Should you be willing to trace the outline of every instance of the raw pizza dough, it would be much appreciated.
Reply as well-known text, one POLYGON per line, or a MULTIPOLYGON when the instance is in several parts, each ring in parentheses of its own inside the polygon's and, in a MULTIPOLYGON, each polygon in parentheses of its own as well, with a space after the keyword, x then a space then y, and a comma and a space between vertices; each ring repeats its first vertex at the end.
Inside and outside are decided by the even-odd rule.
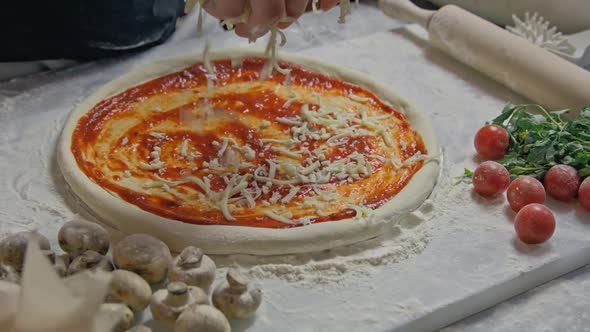
MULTIPOLYGON (((193 54, 142 66, 104 86, 75 109, 66 122, 58 147, 58 162, 66 180, 76 194, 108 225, 125 234, 140 233, 152 234, 166 242, 173 251, 179 251, 188 245, 197 245, 209 254, 230 254, 235 253, 265 255, 308 252, 327 249, 366 240, 385 232, 395 226, 399 218, 417 208, 430 194, 438 177, 439 165, 435 158, 427 160, 402 191, 371 213, 369 217, 347 219, 288 228, 273 229, 257 227, 214 225, 198 225, 186 223, 153 214, 125 201, 95 183, 81 171, 71 150, 72 136, 79 120, 100 101, 142 83, 169 73, 178 71, 202 60, 202 56, 193 54)), ((388 87, 376 82, 367 75, 341 67, 324 63, 302 56, 282 53, 279 60, 298 65, 309 70, 360 86, 372 92, 382 100, 391 104, 396 109, 405 114, 413 129, 421 135, 425 147, 430 155, 437 155, 439 150, 431 123, 427 116, 416 111, 413 106, 388 87)), ((247 50, 229 50, 209 54, 209 60, 263 56, 262 52, 247 50)))

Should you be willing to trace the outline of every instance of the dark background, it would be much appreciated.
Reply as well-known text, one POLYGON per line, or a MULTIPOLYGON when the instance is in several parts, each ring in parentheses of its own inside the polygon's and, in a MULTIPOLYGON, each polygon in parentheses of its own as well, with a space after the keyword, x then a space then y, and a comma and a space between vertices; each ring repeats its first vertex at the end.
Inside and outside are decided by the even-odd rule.
POLYGON ((115 55, 145 48, 163 41, 174 32, 177 18, 184 14, 184 0, 49 0, 41 1, 5 0, 0 11, 0 40, 2 44, 0 55, 0 61, 24 61, 59 58, 84 59, 115 55))

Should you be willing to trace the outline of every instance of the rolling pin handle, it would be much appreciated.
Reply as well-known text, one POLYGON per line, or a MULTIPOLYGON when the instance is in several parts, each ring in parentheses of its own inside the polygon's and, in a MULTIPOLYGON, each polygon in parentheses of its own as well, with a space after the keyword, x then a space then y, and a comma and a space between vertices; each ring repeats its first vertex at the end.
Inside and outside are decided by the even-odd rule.
POLYGON ((399 19, 406 21, 414 22, 419 24, 426 29, 427 29, 430 20, 436 11, 426 10, 418 7, 412 3, 408 0, 379 0, 379 8, 388 16, 392 18, 399 19))

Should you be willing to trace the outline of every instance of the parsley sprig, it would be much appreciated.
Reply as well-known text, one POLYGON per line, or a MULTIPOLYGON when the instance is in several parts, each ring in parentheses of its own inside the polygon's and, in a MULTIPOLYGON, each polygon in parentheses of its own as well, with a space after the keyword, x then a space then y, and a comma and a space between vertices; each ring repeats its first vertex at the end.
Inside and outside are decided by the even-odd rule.
POLYGON ((501 114, 490 122, 505 128, 510 137, 510 143, 507 154, 499 162, 507 168, 512 178, 522 175, 529 175, 542 180, 546 172, 553 166, 559 164, 567 164, 577 169, 580 176, 585 177, 590 175, 590 106, 583 107, 578 118, 563 121, 562 116, 571 110, 564 110, 549 113, 543 106, 535 104, 525 104, 519 105, 507 104, 501 114))

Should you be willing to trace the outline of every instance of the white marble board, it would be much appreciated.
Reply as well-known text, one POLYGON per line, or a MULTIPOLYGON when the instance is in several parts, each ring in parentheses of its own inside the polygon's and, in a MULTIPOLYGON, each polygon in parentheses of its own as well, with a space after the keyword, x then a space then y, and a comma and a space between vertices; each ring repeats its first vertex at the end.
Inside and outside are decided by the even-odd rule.
MULTIPOLYGON (((255 319, 233 324, 235 330, 264 331, 424 331, 437 329, 590 262, 590 216, 575 205, 549 201, 548 205, 557 213, 557 232, 550 242, 540 247, 525 247, 515 241, 512 222, 513 215, 502 200, 486 201, 472 194, 469 186, 453 178, 461 174, 463 167, 475 166, 472 142, 473 134, 483 123, 496 115, 507 101, 524 101, 513 93, 429 47, 423 31, 413 26, 409 29, 380 33, 317 48, 306 49, 302 53, 369 73, 377 79, 390 84, 432 117, 444 152, 444 172, 432 199, 434 206, 431 219, 415 228, 405 227, 401 233, 426 232, 430 240, 421 253, 400 263, 350 266, 337 282, 320 283, 315 286, 292 283, 277 278, 259 280, 266 297, 255 319), (360 276, 355 269, 367 269, 360 276)), ((83 212, 66 191, 53 158, 55 139, 69 111, 96 87, 130 68, 134 61, 107 62, 64 71, 49 78, 42 75, 23 93, 18 81, 3 87, 4 98, 0 100, 0 162, 11 172, 0 177, 3 185, 11 195, 2 195, 0 233, 38 227, 50 237, 54 236, 64 218, 83 212), (10 88, 20 92, 13 99, 10 95, 10 88)), ((175 49, 160 50, 143 57, 143 62, 161 58, 172 52, 181 53, 193 47, 185 44, 175 49)), ((243 41, 231 39, 215 46, 246 45, 243 41)))

